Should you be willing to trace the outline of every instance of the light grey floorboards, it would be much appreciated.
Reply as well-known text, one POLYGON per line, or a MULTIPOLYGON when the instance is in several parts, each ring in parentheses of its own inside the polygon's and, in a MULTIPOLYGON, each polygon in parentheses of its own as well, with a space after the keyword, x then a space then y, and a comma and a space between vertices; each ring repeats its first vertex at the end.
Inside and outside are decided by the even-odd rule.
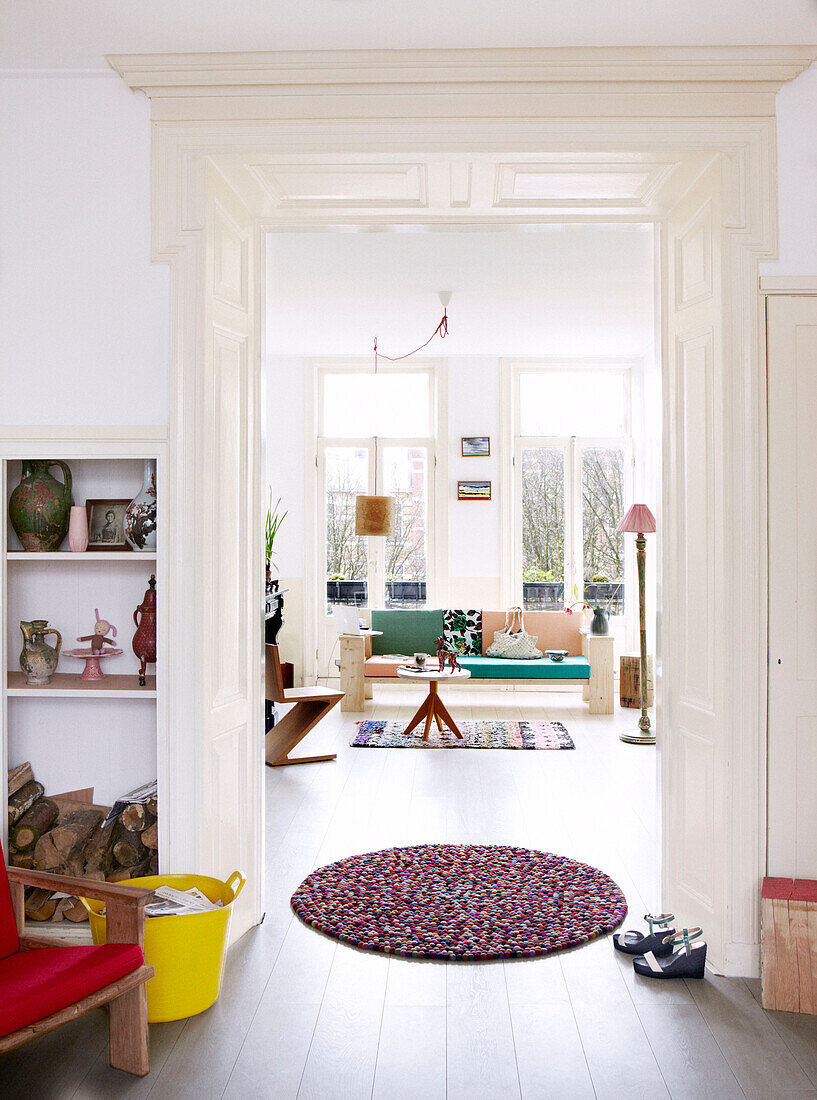
MULTIPOLYGON (((311 751, 338 750, 336 762, 267 771, 266 920, 230 949, 221 1000, 201 1017, 151 1028, 151 1074, 141 1081, 111 1070, 107 1064, 105 1015, 98 1011, 0 1060, 0 1096, 87 1100, 118 1096, 154 1100, 269 1098, 273 1100, 504 1100, 569 1100, 671 1097, 675 1100, 817 1098, 817 1019, 762 1011, 754 982, 710 977, 701 983, 655 982, 635 976, 627 959, 613 952, 609 937, 545 959, 457 965, 397 959, 357 952, 307 929, 291 914, 288 898, 313 868, 352 853, 393 845, 441 841, 516 844, 556 851, 601 866, 623 887, 630 909, 625 927, 640 927, 642 914, 658 905, 658 821, 654 750, 622 744, 616 734, 634 723, 632 710, 592 719, 577 694, 449 689, 447 704, 464 719, 537 718, 563 721, 575 739, 576 751, 380 750, 350 748, 357 716, 334 712, 308 737, 311 751)), ((407 720, 420 701, 415 686, 378 689, 365 717, 407 720)))

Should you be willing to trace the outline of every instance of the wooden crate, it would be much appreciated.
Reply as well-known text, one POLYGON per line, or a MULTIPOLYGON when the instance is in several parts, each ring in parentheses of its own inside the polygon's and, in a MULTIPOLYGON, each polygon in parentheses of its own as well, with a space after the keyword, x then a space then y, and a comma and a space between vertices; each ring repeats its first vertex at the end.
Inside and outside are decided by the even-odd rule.
POLYGON ((767 877, 763 881, 761 901, 761 938, 762 1004, 767 1009, 817 1015, 817 881, 767 877))
MULTIPOLYGON (((620 706, 630 708, 641 709, 640 686, 640 656, 620 655, 620 673, 619 684, 620 706)), ((653 671, 653 657, 648 655, 647 660, 646 693, 646 706, 651 709, 654 704, 653 671)))

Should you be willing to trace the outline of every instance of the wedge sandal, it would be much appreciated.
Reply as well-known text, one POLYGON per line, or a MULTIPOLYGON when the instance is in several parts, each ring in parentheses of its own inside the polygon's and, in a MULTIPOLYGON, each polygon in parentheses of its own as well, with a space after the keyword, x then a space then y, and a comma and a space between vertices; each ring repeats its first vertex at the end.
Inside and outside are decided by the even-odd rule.
POLYGON ((675 934, 675 928, 668 927, 674 920, 674 915, 670 913, 656 915, 646 914, 643 919, 647 922, 649 932, 645 935, 638 931, 632 930, 613 934, 613 943, 616 950, 629 955, 644 955, 648 952, 652 952, 657 958, 671 953, 672 947, 665 942, 668 937, 675 934))
POLYGON ((660 979, 687 978, 701 979, 705 976, 706 942, 701 938, 703 933, 700 927, 682 929, 678 934, 667 936, 663 943, 670 948, 681 947, 678 951, 662 957, 651 951, 646 953, 643 957, 635 957, 633 966, 636 972, 645 977, 660 979))

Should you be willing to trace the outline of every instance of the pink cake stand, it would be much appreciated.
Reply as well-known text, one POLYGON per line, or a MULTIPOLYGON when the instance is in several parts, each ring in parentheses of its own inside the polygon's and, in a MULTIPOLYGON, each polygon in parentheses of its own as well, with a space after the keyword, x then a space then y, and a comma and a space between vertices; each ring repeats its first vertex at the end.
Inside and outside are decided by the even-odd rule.
POLYGON ((99 663, 102 658, 123 654, 123 650, 118 648, 106 648, 96 654, 91 648, 78 648, 65 652, 66 656, 85 660, 86 666, 81 676, 82 680, 91 681, 101 680, 105 677, 99 663))

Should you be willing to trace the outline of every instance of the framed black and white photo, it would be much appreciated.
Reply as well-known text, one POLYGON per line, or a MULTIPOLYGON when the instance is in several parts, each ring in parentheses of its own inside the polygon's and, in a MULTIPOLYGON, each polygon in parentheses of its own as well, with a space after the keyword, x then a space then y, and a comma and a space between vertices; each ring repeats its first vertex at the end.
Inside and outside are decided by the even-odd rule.
POLYGON ((458 481, 457 486, 457 499, 461 501, 476 500, 491 501, 491 481, 458 481))
POLYGON ((86 501, 86 507, 88 523, 88 550, 106 551, 129 551, 130 547, 125 538, 125 513, 130 503, 130 499, 95 499, 86 501))
POLYGON ((490 457, 490 437, 474 436, 476 437, 461 437, 461 453, 462 457, 490 457))

